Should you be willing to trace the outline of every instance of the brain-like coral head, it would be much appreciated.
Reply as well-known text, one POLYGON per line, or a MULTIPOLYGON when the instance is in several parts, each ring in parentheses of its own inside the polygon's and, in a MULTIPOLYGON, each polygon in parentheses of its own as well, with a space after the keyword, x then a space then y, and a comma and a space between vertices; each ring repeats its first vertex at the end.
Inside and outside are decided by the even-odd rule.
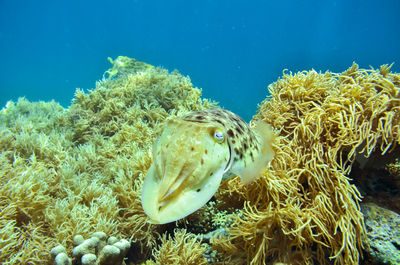
POLYGON ((221 125, 208 122, 189 121, 177 118, 168 122, 163 132, 154 145, 153 152, 153 162, 145 178, 142 193, 142 205, 145 212, 149 217, 151 223, 163 224, 180 219, 192 213, 204 205, 213 195, 217 191, 223 175, 229 167, 231 163, 230 149, 225 130, 221 125))

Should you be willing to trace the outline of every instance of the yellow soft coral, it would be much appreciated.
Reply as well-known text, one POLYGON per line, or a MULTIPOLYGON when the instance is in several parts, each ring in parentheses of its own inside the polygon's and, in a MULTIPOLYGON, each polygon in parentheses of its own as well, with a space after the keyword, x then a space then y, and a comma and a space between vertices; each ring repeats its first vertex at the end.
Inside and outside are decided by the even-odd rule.
POLYGON ((389 73, 390 66, 383 66, 380 70, 362 70, 354 65, 342 74, 309 72, 302 72, 294 74, 284 72, 283 77, 269 87, 270 95, 262 104, 254 120, 262 120, 271 124, 279 133, 275 147, 275 157, 268 172, 254 184, 244 189, 237 185, 236 179, 228 180, 228 190, 245 197, 245 205, 242 217, 238 217, 229 231, 229 236, 213 240, 214 248, 223 253, 223 260, 238 264, 266 264, 272 262, 283 262, 295 264, 313 264, 315 260, 322 264, 330 263, 339 264, 357 264, 360 259, 360 252, 364 247, 365 228, 363 218, 359 208, 360 195, 356 187, 349 182, 348 175, 355 159, 360 160, 361 156, 370 157, 373 152, 381 155, 395 149, 400 139, 400 98, 400 75, 389 73))
POLYGON ((133 238, 143 252, 142 259, 147 258, 150 251, 156 244, 156 237, 164 231, 165 227, 156 228, 146 222, 146 217, 141 207, 140 196, 143 175, 151 163, 149 151, 162 123, 167 119, 183 113, 203 109, 215 105, 200 98, 201 91, 193 86, 189 78, 181 75, 176 71, 172 73, 162 69, 153 67, 135 60, 124 57, 119 59, 129 63, 113 68, 116 75, 97 83, 97 88, 86 93, 78 89, 74 103, 66 110, 54 102, 47 103, 41 102, 33 103, 21 98, 16 104, 10 103, 0 113, 0 208, 0 239, 6 240, 0 244, 0 262, 18 264, 17 259, 23 264, 45 264, 51 262, 50 249, 57 244, 63 244, 70 256, 72 249, 74 235, 79 234, 85 237, 96 231, 104 231, 109 235, 127 238, 133 238))
POLYGON ((172 264, 176 265, 180 264, 185 265, 203 265, 207 264, 207 260, 203 256, 204 252, 206 251, 206 247, 199 242, 197 240, 196 236, 192 234, 188 233, 184 229, 174 230, 174 237, 168 236, 164 233, 161 239, 161 243, 159 247, 153 251, 153 255, 156 262, 156 264, 166 264, 164 265, 172 264))

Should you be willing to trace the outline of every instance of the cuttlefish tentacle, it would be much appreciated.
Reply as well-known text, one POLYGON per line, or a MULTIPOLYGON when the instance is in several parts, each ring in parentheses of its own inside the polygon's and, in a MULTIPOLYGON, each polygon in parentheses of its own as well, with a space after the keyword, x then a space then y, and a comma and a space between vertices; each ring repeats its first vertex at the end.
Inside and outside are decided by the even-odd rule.
POLYGON ((142 193, 142 206, 151 223, 161 224, 175 221, 181 219, 197 210, 207 203, 217 190, 223 177, 233 175, 239 175, 245 185, 259 176, 262 169, 266 167, 273 156, 271 144, 274 135, 269 125, 259 123, 258 132, 253 131, 240 117, 226 110, 220 109, 212 109, 191 113, 187 115, 167 122, 163 132, 153 146, 153 162, 145 177, 142 193))

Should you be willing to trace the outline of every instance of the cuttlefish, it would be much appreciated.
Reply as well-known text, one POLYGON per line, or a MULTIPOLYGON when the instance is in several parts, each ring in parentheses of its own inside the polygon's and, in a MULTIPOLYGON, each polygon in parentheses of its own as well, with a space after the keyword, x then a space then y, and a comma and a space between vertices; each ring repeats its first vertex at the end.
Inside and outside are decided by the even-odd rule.
POLYGON ((152 152, 153 161, 145 177, 142 192, 142 206, 144 211, 149 218, 149 223, 162 224, 171 222, 181 219, 194 212, 206 204, 216 192, 224 176, 238 175, 244 185, 250 183, 260 175, 273 157, 272 142, 273 134, 270 126, 263 122, 259 123, 254 132, 248 124, 235 114, 226 110, 218 108, 194 112, 181 117, 167 121, 163 131, 154 144, 152 152))

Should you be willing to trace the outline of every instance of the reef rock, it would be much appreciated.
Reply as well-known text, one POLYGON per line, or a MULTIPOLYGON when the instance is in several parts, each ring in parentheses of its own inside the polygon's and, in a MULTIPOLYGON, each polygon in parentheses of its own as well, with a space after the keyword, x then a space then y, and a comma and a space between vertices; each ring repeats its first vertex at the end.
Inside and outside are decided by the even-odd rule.
POLYGON ((400 230, 398 229, 400 226, 400 215, 390 210, 380 207, 373 203, 366 203, 361 206, 361 209, 365 217, 365 223, 367 231, 367 241, 370 247, 369 253, 372 257, 374 263, 379 264, 379 263, 390 264, 400 264, 400 230))

